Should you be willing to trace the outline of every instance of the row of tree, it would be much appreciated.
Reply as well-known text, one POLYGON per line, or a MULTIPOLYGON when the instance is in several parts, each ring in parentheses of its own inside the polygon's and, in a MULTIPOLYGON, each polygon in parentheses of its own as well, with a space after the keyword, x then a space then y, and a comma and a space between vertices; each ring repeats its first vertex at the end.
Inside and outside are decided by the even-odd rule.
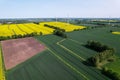
POLYGON ((67 38, 67 36, 62 30, 56 29, 53 31, 53 34, 64 38, 67 38))
POLYGON ((75 29, 72 31, 76 31, 85 30, 86 28, 82 29, 75 29))
POLYGON ((56 26, 48 25, 49 24, 44 24, 45 28, 46 27, 52 28, 56 30, 56 29, 61 31, 64 32, 65 32, 65 29, 62 29, 56 26))
POLYGON ((106 50, 114 50, 114 49, 109 47, 109 46, 103 44, 97 41, 90 40, 89 42, 88 40, 86 46, 85 44, 86 47, 96 51, 98 52, 102 52, 106 50))
POLYGON ((56 30, 53 31, 53 34, 64 38, 67 38, 67 35, 65 33, 65 29, 62 29, 56 26, 48 25, 49 24, 44 24, 45 27, 48 27, 56 30))
POLYGON ((20 35, 15 35, 4 37, 6 36, 0 36, 0 41, 4 40, 13 39, 22 38, 35 36, 42 35, 42 32, 41 32, 38 34, 37 32, 33 32, 31 33, 27 34, 29 33, 23 35, 19 34, 20 35))

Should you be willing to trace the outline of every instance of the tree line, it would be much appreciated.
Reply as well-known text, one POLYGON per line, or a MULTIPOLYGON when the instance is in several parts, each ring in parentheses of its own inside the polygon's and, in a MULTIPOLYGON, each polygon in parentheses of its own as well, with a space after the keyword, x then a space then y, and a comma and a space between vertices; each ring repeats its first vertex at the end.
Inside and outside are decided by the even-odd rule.
POLYGON ((59 36, 63 38, 67 38, 67 36, 62 30, 56 29, 53 31, 53 34, 59 36))
POLYGON ((13 39, 22 38, 35 36, 42 35, 42 32, 39 33, 39 34, 36 32, 31 32, 33 33, 29 33, 22 35, 21 34, 15 35, 17 34, 10 36, 0 36, 0 41, 4 40, 13 39))
POLYGON ((112 48, 107 45, 105 45, 97 41, 90 40, 86 42, 88 43, 84 46, 88 48, 89 48, 98 52, 102 52, 106 50, 114 50, 114 48, 112 48))
POLYGON ((47 24, 44 24, 45 27, 48 27, 56 30, 53 31, 53 34, 59 36, 63 38, 67 38, 67 35, 65 33, 65 29, 62 29, 56 26, 52 26, 47 24))
POLYGON ((64 32, 65 32, 65 29, 62 29, 56 26, 48 25, 49 24, 44 24, 45 27, 48 27, 56 30, 56 29, 61 31, 64 32))

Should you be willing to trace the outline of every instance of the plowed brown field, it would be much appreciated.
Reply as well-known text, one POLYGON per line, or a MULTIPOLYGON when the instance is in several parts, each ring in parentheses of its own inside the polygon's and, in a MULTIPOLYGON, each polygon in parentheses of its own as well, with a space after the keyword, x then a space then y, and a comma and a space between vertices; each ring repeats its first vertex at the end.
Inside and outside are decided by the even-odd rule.
POLYGON ((4 41, 1 42, 2 46, 2 49, 4 58, 5 66, 7 70, 12 68, 21 63, 30 58, 38 53, 39 53, 44 50, 45 50, 45 46, 41 44, 35 39, 31 37, 30 38, 16 39, 4 41))

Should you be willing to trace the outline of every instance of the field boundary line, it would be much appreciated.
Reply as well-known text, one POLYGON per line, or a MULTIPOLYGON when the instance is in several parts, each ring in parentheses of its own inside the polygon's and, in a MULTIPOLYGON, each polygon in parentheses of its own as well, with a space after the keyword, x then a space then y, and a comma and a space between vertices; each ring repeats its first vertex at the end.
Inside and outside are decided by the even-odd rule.
POLYGON ((80 75, 82 76, 87 80, 89 80, 87 77, 78 70, 68 63, 63 59, 50 49, 48 48, 47 48, 52 54, 65 64, 70 68, 80 75))
POLYGON ((72 39, 68 39, 70 40, 81 45, 82 44, 84 43, 77 42, 79 41, 72 39))
POLYGON ((71 53, 82 60, 84 61, 87 60, 82 57, 76 54, 76 53, 62 45, 60 43, 66 40, 67 39, 64 39, 56 43, 58 45, 64 49, 71 53))

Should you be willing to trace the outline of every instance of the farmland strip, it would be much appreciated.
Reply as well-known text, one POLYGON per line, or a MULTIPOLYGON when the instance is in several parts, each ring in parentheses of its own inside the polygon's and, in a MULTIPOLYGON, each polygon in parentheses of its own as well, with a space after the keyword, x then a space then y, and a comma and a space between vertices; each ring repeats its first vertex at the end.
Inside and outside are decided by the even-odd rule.
POLYGON ((5 77, 3 65, 2 57, 1 46, 0 49, 0 80, 5 80, 5 77))
POLYGON ((85 61, 85 59, 78 55, 74 52, 64 46, 59 43, 62 42, 66 39, 64 39, 56 43, 58 45, 63 48, 77 57, 84 61, 85 61))
POLYGON ((87 77, 78 70, 71 65, 65 61, 59 56, 51 50, 48 48, 47 49, 54 55, 61 61, 69 67, 80 75, 81 75, 87 80, 89 80, 87 77))

